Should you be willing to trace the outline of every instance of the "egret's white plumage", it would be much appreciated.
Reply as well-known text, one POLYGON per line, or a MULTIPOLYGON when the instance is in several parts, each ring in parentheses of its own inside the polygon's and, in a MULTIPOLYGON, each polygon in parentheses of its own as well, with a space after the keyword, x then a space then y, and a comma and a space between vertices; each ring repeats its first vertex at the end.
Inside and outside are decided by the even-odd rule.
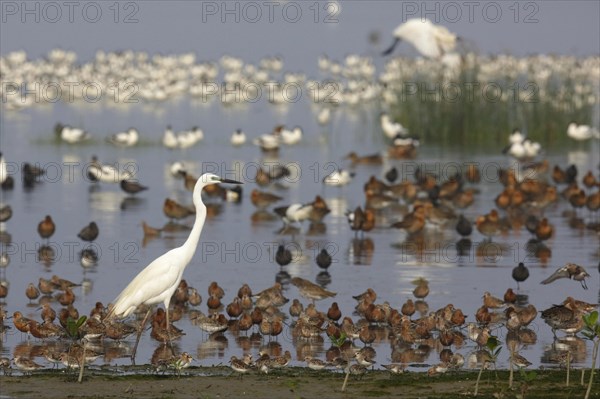
POLYGON ((119 295, 115 300, 107 318, 112 317, 122 318, 128 316, 137 308, 142 305, 154 305, 162 302, 165 308, 168 332, 169 328, 169 311, 170 299, 179 285, 184 271, 191 260, 196 250, 206 217, 206 207, 203 202, 201 192, 205 186, 222 182, 228 183, 241 184, 240 182, 220 178, 214 174, 206 173, 199 177, 195 185, 193 193, 193 201, 196 211, 196 218, 189 236, 182 246, 173 249, 162 255, 153 261, 136 276, 119 295))
POLYGON ((422 55, 428 58, 440 59, 444 54, 452 51, 456 47, 457 36, 445 27, 440 25, 436 25, 427 19, 414 18, 408 20, 397 27, 393 33, 395 40, 391 47, 387 49, 384 53, 384 56, 392 52, 398 42, 405 41, 411 44, 422 55))

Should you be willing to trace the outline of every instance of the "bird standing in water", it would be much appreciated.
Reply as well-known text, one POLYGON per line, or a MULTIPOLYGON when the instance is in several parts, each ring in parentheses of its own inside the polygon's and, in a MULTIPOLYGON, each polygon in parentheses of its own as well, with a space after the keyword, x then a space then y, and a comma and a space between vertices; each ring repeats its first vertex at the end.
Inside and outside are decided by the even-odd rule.
MULTIPOLYGON (((118 296, 106 319, 127 317, 141 305, 152 305, 162 302, 165 308, 166 316, 166 331, 169 332, 169 308, 171 297, 179 285, 183 272, 195 253, 207 214, 207 209, 203 202, 201 193, 204 187, 212 184, 221 183, 242 184, 241 182, 222 178, 213 174, 208 173, 203 175, 197 180, 193 193, 193 201, 196 211, 196 218, 189 236, 183 245, 169 251, 156 259, 140 272, 118 296)), ((146 314, 138 332, 136 342, 131 356, 134 363, 137 346, 151 311, 151 308, 146 314)), ((169 336, 169 345, 171 340, 169 336)))

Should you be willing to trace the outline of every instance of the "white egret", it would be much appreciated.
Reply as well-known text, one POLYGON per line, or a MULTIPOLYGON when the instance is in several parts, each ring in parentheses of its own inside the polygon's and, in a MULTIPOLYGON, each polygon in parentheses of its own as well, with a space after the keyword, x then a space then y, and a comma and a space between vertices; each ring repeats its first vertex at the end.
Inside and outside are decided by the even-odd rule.
MULTIPOLYGON (((193 201, 196 211, 196 218, 189 236, 182 246, 171 250, 156 259, 138 274, 116 298, 112 307, 107 316, 107 321, 114 317, 121 318, 127 317, 141 305, 153 305, 162 302, 165 308, 166 316, 166 331, 169 332, 169 308, 171 297, 179 285, 184 271, 194 255, 205 222, 207 211, 202 199, 202 189, 206 186, 218 183, 242 184, 241 182, 222 178, 213 174, 207 173, 199 177, 195 185, 193 193, 193 201)), ((140 328, 132 354, 134 360, 138 344, 151 310, 148 310, 140 328)))
POLYGON ((413 45, 420 54, 428 58, 439 59, 445 54, 452 51, 456 47, 457 36, 445 27, 440 25, 436 25, 426 19, 414 18, 408 20, 396 28, 393 33, 394 38, 394 42, 388 49, 383 52, 383 55, 389 55, 400 41, 405 41, 413 45))

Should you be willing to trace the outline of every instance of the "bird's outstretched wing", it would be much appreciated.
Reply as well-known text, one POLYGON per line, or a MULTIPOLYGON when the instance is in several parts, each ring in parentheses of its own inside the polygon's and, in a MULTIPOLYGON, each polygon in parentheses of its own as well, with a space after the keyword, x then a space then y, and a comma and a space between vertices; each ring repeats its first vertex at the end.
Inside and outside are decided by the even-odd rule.
POLYGON ((541 284, 548 284, 558 279, 563 278, 567 278, 571 277, 566 267, 562 267, 558 269, 557 269, 553 274, 541 282, 541 284))

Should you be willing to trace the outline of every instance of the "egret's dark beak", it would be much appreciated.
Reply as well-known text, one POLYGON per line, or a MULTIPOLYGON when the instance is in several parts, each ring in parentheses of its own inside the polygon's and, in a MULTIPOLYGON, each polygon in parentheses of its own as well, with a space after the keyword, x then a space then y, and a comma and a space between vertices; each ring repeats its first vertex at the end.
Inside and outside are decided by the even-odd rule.
POLYGON ((386 56, 390 54, 395 48, 396 46, 400 41, 400 39, 399 38, 395 38, 394 41, 390 47, 384 51, 383 50, 382 56, 386 56))
POLYGON ((235 180, 229 179, 227 179, 221 178, 220 182, 222 183, 237 184, 242 184, 244 183, 235 180))

